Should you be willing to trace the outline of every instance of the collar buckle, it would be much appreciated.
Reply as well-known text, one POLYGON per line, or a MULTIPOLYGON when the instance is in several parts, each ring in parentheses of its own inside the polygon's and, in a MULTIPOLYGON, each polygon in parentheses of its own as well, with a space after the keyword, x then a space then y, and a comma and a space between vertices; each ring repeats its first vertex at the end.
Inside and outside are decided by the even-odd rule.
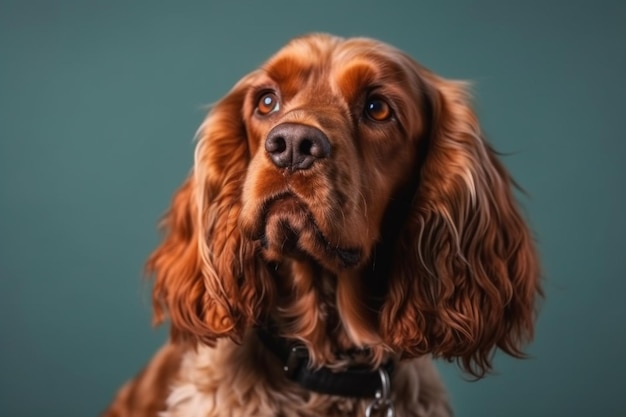
POLYGON ((305 346, 299 345, 290 347, 288 355, 284 365, 283 369, 287 377, 292 379, 298 370, 304 363, 308 361, 308 352, 305 346))

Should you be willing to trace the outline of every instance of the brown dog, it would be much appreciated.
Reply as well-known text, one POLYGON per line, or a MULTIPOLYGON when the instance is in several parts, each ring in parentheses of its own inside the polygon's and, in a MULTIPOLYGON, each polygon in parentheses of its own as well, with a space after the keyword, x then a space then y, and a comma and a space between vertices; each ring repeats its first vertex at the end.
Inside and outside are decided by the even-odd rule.
POLYGON ((148 269, 155 274, 154 304, 157 321, 170 317, 172 339, 138 377, 123 387, 105 416, 360 416, 364 415, 447 416, 450 412, 445 393, 430 356, 453 360, 472 375, 482 376, 490 370, 492 353, 497 348, 519 358, 521 345, 532 338, 536 297, 540 294, 538 261, 531 236, 512 195, 512 180, 483 137, 477 118, 471 109, 465 83, 441 79, 395 48, 370 39, 345 39, 317 34, 294 39, 259 69, 246 76, 214 107, 199 131, 193 171, 177 193, 164 222, 167 236, 148 261, 148 269))

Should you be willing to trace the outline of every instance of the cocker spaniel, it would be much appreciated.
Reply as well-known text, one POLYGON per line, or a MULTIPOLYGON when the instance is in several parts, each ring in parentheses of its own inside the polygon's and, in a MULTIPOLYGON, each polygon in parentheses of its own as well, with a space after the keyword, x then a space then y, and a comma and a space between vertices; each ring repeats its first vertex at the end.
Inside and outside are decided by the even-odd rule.
POLYGON ((153 292, 155 321, 171 320, 171 339, 141 373, 121 389, 105 416, 258 416, 447 416, 452 413, 444 390, 431 358, 453 361, 470 374, 480 378, 491 370, 493 353, 497 349, 521 358, 521 345, 532 338, 537 299, 541 294, 539 265, 531 234, 517 207, 513 193, 513 181, 485 139, 472 109, 466 83, 440 78, 394 47, 374 40, 314 34, 294 39, 257 70, 245 76, 216 104, 199 130, 193 170, 176 194, 163 223, 165 238, 148 260, 147 269, 155 278, 153 292))

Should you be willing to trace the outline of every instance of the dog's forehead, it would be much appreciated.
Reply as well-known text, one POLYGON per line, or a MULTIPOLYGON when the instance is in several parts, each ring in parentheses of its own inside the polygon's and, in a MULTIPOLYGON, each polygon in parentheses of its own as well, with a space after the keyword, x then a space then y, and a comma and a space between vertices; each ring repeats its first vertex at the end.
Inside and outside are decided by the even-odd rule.
POLYGON ((331 87, 322 91, 338 93, 350 102, 352 97, 358 96, 363 89, 385 84, 400 84, 407 85, 407 81, 416 77, 410 59, 405 54, 391 46, 379 41, 366 38, 350 38, 346 39, 324 34, 316 34, 294 39, 269 59, 261 68, 268 77, 278 84, 284 97, 293 97, 307 88, 318 91, 326 86, 331 87))
POLYGON ((271 75, 275 75, 280 79, 282 74, 288 74, 306 72, 316 69, 322 69, 331 64, 333 54, 344 41, 344 39, 327 35, 312 35, 304 37, 295 38, 282 48, 267 61, 264 67, 271 75))

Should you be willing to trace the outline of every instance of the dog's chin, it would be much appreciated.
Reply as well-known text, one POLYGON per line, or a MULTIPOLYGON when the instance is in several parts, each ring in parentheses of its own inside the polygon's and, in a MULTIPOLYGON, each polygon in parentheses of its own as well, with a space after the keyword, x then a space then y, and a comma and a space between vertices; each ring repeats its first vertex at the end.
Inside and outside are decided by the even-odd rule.
POLYGON ((287 258, 314 262, 326 269, 337 273, 344 270, 357 267, 362 261, 362 249, 355 247, 346 247, 336 243, 331 243, 317 224, 314 217, 305 204, 294 196, 287 195, 267 203, 261 219, 265 229, 259 239, 266 259, 271 262, 279 262, 287 258))

